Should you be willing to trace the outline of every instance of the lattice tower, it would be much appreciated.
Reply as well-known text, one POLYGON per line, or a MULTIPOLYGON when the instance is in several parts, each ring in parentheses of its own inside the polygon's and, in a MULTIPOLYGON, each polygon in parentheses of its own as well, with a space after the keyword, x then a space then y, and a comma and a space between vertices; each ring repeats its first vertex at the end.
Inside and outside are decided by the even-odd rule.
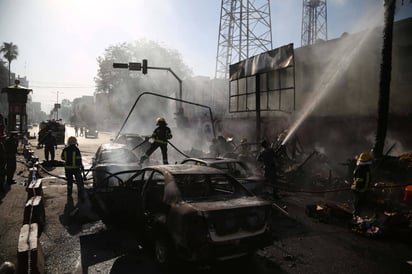
POLYGON ((215 78, 222 78, 227 79, 229 75, 229 65, 233 64, 258 54, 272 49, 272 32, 271 25, 270 0, 222 0, 216 62, 215 78))
POLYGON ((302 15, 301 46, 305 46, 314 44, 319 39, 327 40, 327 7, 326 0, 303 0, 302 15))

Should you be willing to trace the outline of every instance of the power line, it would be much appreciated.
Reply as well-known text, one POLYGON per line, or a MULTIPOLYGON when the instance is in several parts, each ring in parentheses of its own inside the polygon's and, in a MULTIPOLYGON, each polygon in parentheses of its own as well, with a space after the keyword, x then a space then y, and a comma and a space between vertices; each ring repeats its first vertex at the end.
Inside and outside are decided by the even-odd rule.
POLYGON ((95 86, 38 86, 32 85, 29 87, 34 88, 60 88, 58 89, 65 88, 73 89, 80 88, 95 88, 95 86))

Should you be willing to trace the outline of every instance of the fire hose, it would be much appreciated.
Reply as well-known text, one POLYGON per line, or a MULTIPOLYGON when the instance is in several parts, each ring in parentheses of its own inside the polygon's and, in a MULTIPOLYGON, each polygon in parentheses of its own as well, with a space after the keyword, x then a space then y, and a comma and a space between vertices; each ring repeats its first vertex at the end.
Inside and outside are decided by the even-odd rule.
MULTIPOLYGON (((338 192, 349 191, 353 190, 349 187, 346 187, 334 189, 320 190, 311 190, 297 189, 293 189, 295 190, 284 188, 278 187, 277 189, 287 192, 292 192, 299 193, 297 192, 304 193, 309 193, 318 194, 327 193, 338 192)), ((373 189, 378 189, 397 188, 405 187, 411 184, 402 184, 400 185, 394 185, 388 186, 376 185, 370 187, 373 189)))

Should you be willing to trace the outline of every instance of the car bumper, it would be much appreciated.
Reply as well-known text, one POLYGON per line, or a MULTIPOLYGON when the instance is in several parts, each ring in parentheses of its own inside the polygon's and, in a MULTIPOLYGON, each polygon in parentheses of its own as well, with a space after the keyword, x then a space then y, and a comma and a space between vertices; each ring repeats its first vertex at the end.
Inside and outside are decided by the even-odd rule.
POLYGON ((208 242, 198 246, 194 246, 190 248, 185 248, 183 247, 177 249, 181 258, 188 261, 204 262, 213 261, 220 261, 227 260, 244 256, 255 252, 260 249, 264 248, 273 244, 272 236, 269 230, 266 230, 265 232, 259 235, 254 236, 250 237, 246 237, 241 239, 230 240, 221 242, 216 242, 208 241, 208 242))

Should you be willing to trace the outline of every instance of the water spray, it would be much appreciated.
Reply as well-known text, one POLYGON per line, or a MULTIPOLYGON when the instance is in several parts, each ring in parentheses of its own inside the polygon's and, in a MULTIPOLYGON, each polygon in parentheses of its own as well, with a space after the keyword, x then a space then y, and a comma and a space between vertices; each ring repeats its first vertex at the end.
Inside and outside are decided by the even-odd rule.
POLYGON ((298 116, 298 118, 290 128, 286 136, 282 142, 281 146, 285 145, 286 143, 306 119, 315 109, 324 98, 333 90, 332 88, 342 74, 347 70, 354 59, 365 46, 366 42, 370 37, 374 29, 369 29, 366 34, 359 35, 359 39, 356 44, 352 43, 346 44, 344 38, 342 38, 342 42, 339 48, 335 51, 333 56, 336 56, 325 69, 325 73, 322 75, 314 89, 317 91, 314 95, 314 99, 308 102, 302 109, 298 116))

